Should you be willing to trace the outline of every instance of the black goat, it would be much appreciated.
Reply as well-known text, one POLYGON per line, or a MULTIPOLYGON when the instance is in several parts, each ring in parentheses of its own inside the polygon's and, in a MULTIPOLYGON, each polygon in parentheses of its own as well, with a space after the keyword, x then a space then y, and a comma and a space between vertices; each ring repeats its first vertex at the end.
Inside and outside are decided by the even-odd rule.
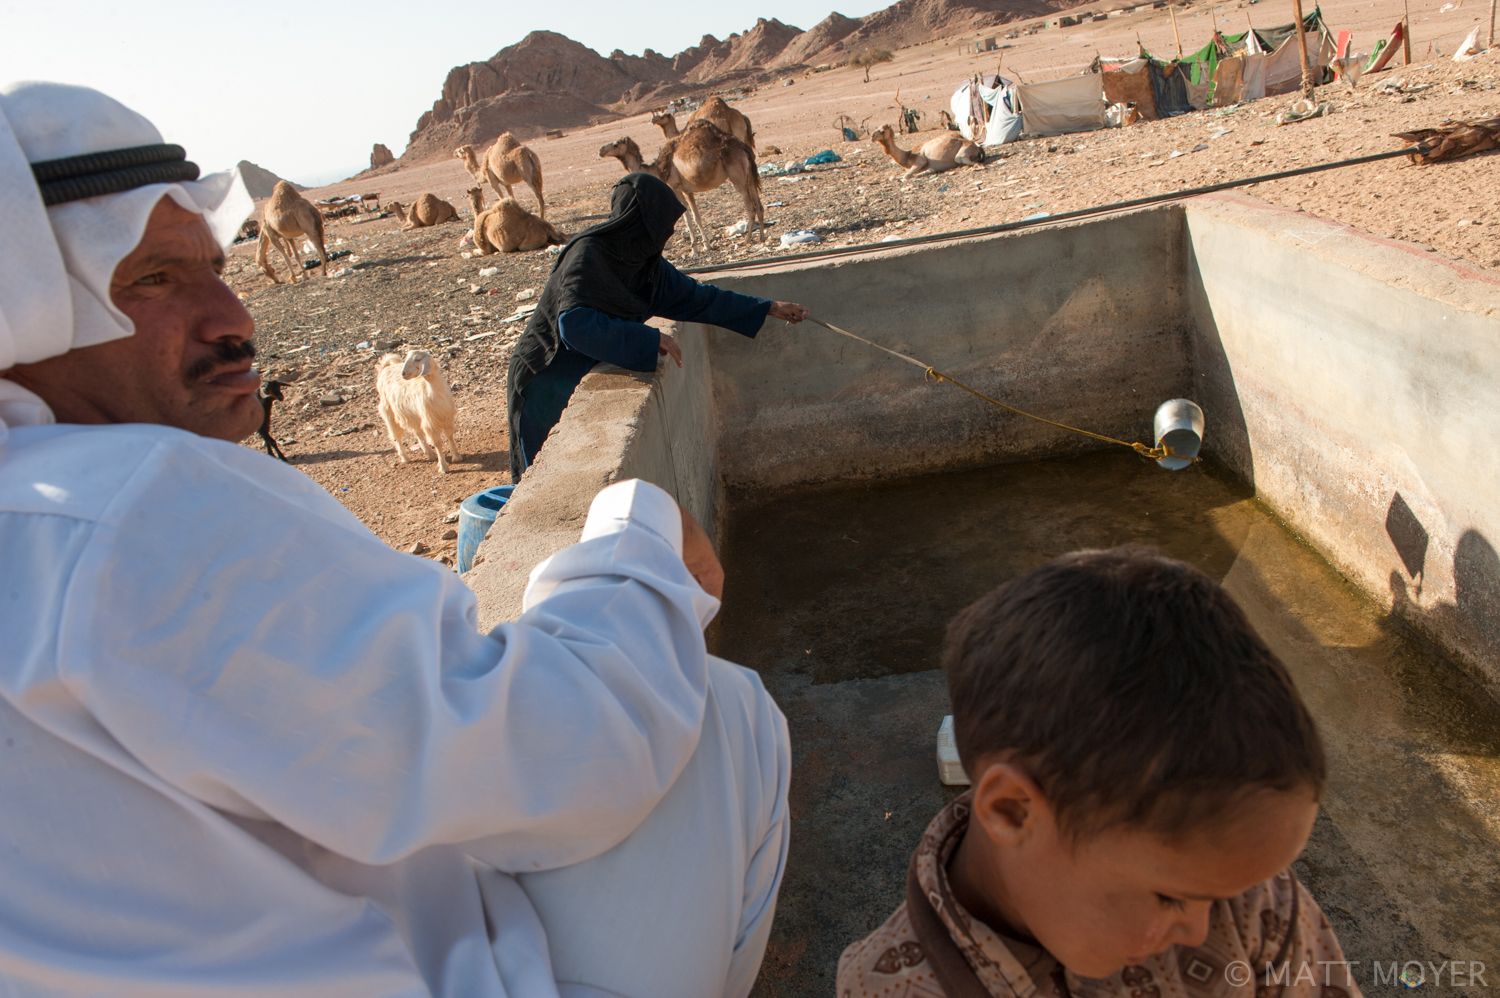
POLYGON ((281 391, 284 383, 274 380, 265 382, 258 396, 263 407, 264 413, 263 421, 257 432, 265 444, 268 455, 290 463, 271 434, 272 408, 275 401, 285 401, 281 391))

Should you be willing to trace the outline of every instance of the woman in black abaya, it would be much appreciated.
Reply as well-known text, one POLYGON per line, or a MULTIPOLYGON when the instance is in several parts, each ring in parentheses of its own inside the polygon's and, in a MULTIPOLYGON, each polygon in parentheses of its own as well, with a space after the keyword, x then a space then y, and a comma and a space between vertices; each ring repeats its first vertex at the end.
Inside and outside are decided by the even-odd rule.
POLYGON ((565 246, 512 355, 507 378, 512 482, 518 482, 558 420, 576 387, 596 362, 605 362, 636 371, 655 371, 658 356, 669 355, 681 366, 681 351, 671 336, 644 324, 651 317, 713 324, 753 338, 769 315, 797 324, 809 311, 798 304, 765 300, 701 284, 680 273, 660 255, 685 209, 669 187, 654 176, 635 172, 621 179, 613 189, 611 219, 578 235, 565 246))

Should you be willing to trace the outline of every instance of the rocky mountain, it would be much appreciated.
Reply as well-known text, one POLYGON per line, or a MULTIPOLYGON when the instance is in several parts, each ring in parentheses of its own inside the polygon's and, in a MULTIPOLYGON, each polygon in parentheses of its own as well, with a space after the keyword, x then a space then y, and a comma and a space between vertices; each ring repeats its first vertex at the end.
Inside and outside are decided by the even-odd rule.
MULTIPOLYGON (((283 179, 274 173, 246 160, 241 160, 238 166, 248 192, 255 199, 270 197, 276 183, 283 179)), ((307 190, 304 186, 292 182, 293 187, 298 191, 307 190)))
POLYGON ((554 31, 535 31, 486 60, 452 68, 432 109, 421 115, 401 159, 415 162, 448 155, 457 144, 486 144, 507 129, 525 140, 551 129, 581 127, 665 103, 670 98, 702 93, 715 85, 752 81, 762 74, 839 61, 867 47, 897 48, 1074 6, 1079 0, 899 0, 891 6, 861 19, 834 13, 808 31, 764 17, 748 30, 721 40, 709 35, 670 58, 647 48, 639 57, 616 50, 607 57, 554 31))
POLYGON ((774 60, 773 66, 788 66, 801 64, 816 65, 821 61, 820 56, 824 54, 835 55, 843 49, 842 41, 859 28, 863 21, 834 12, 811 29, 794 37, 774 60))
POLYGON ((740 70, 762 69, 770 66, 795 38, 805 33, 798 28, 786 25, 775 19, 768 20, 761 18, 755 26, 743 34, 734 34, 715 47, 682 78, 685 82, 706 83, 740 70))

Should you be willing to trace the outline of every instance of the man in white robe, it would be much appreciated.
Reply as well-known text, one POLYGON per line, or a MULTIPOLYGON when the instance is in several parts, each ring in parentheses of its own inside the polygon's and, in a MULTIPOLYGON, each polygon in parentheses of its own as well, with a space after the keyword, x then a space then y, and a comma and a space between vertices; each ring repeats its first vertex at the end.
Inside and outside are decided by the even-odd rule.
POLYGON ((0 992, 19 995, 383 996, 707 998, 748 994, 762 958, 787 851, 789 755, 785 721, 752 672, 707 656, 701 631, 717 610, 722 576, 704 532, 664 491, 640 481, 615 484, 597 496, 579 542, 536 567, 521 618, 479 634, 474 595, 444 566, 391 550, 301 472, 233 443, 259 425, 249 314, 218 277, 223 250, 249 206, 227 177, 204 178, 143 118, 94 90, 24 83, 0 91, 0 541, 0 992))

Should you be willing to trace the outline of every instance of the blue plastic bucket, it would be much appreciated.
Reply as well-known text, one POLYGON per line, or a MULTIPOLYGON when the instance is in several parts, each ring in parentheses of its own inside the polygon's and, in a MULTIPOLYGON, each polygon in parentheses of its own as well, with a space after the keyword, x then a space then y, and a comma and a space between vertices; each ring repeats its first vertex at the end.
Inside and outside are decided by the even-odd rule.
POLYGON ((460 508, 457 532, 457 572, 464 573, 471 569, 474 555, 500 510, 508 500, 515 487, 511 484, 485 490, 465 499, 460 508))

